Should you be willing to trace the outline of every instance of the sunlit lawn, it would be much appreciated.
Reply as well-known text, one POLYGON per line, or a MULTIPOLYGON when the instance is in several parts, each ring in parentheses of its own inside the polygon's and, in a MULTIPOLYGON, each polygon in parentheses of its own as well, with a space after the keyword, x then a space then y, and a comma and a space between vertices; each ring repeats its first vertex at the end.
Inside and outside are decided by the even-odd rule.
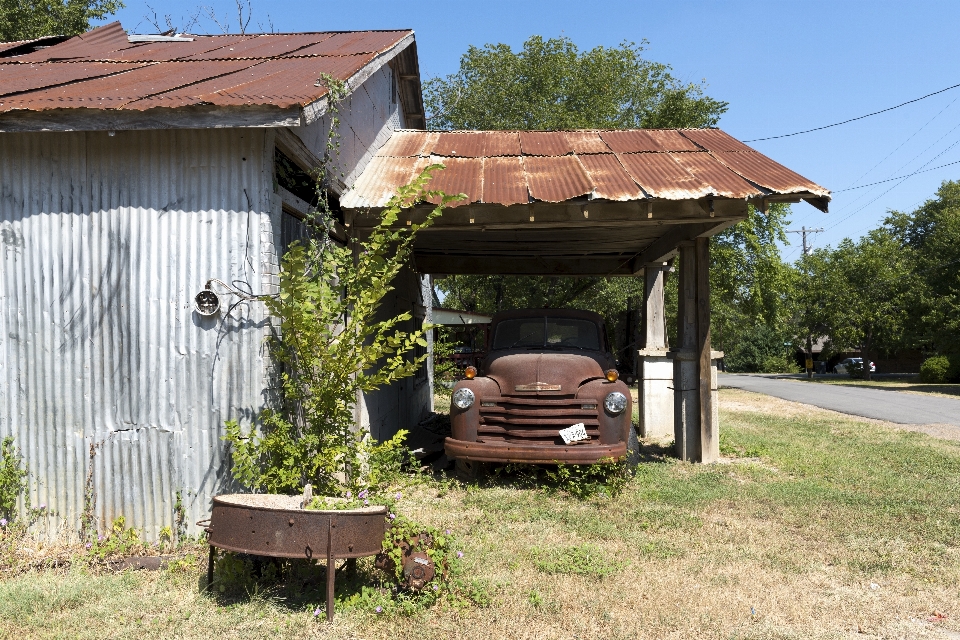
MULTIPOLYGON (((204 555, 174 571, 93 574, 81 569, 29 573, 0 581, 0 637, 207 637, 451 638, 770 638, 945 637, 960 630, 960 445, 742 391, 721 390, 722 449, 727 463, 704 466, 679 463, 651 444, 633 480, 619 497, 582 500, 500 477, 480 486, 464 486, 450 479, 410 481, 402 501, 409 516, 455 531, 465 555, 462 574, 473 590, 471 603, 441 603, 412 615, 380 614, 360 599, 347 606, 359 583, 342 585, 339 615, 331 626, 312 614, 323 603, 322 583, 266 587, 254 596, 228 599, 203 593, 204 555)), ((364 564, 360 576, 372 576, 372 568, 364 564)))

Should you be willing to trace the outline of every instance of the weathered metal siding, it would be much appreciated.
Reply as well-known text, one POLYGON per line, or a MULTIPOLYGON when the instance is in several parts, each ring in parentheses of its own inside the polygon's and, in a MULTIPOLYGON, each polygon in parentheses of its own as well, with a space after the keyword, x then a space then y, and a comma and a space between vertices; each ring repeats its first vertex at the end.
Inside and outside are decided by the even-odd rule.
POLYGON ((247 422, 264 400, 263 311, 260 303, 242 304, 228 317, 225 309, 235 300, 226 295, 220 316, 205 320, 194 311, 193 298, 209 278, 248 282, 253 292, 272 282, 270 249, 279 235, 272 185, 272 134, 266 130, 144 131, 0 134, 0 436, 14 435, 31 471, 28 504, 46 504, 54 513, 49 528, 77 531, 83 514, 85 489, 93 490, 96 518, 101 529, 119 515, 154 539, 163 525, 173 525, 175 495, 181 491, 188 523, 208 514, 210 497, 230 482, 224 461, 223 422, 234 417, 247 422))

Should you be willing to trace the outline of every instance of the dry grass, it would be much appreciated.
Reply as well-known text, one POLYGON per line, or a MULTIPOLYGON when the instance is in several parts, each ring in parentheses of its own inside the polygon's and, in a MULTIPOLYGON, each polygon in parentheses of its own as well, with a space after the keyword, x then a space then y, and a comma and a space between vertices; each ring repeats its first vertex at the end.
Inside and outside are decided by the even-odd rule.
POLYGON ((454 529, 465 550, 464 572, 490 599, 490 606, 458 608, 443 603, 411 616, 383 617, 362 608, 343 610, 332 626, 313 618, 311 609, 323 600, 293 602, 262 594, 232 602, 201 594, 203 560, 175 571, 93 575, 82 570, 37 572, 0 582, 0 637, 166 637, 483 638, 929 638, 960 638, 960 508, 955 497, 960 486, 960 444, 738 390, 721 390, 723 449, 729 464, 700 466, 677 463, 651 444, 634 480, 618 498, 582 501, 500 479, 479 487, 432 479, 405 488, 405 513, 428 523, 454 529))

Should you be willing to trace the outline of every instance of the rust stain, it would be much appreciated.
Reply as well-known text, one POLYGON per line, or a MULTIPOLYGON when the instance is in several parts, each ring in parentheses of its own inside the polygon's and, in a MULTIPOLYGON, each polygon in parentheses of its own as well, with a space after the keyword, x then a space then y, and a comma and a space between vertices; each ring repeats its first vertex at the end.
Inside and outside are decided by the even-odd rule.
POLYGON ((131 47, 126 33, 119 22, 113 22, 76 36, 54 46, 39 50, 32 53, 17 57, 16 60, 26 62, 39 62, 55 60, 65 60, 89 58, 131 47))
POLYGON ((679 131, 682 135, 708 151, 729 152, 754 152, 755 150, 721 130, 717 129, 687 129, 679 131))
POLYGON ((682 167, 669 154, 655 153, 633 153, 619 155, 620 161, 638 185, 648 194, 654 197, 674 200, 683 199, 697 199, 708 195, 711 190, 682 167))
POLYGON ((108 63, 91 62, 66 65, 0 64, 0 96, 42 89, 56 85, 114 75, 144 66, 136 63, 108 63))
POLYGON ((431 149, 439 135, 438 133, 415 130, 396 131, 378 153, 379 156, 394 157, 415 157, 423 154, 425 146, 429 145, 431 149))
POLYGON ((529 156, 563 156, 574 152, 574 148, 567 139, 563 132, 539 132, 533 131, 529 132, 521 131, 519 135, 522 153, 529 156))
POLYGON ((278 35, 260 34, 226 46, 221 46, 209 51, 195 54, 185 59, 192 60, 238 59, 249 58, 272 58, 286 55, 299 54, 306 48, 330 37, 330 34, 290 34, 278 35))
POLYGON ((352 189, 345 194, 341 201, 341 206, 351 208, 379 207, 384 206, 395 193, 398 187, 408 183, 426 167, 429 161, 425 158, 410 157, 406 158, 396 158, 374 157, 364 172, 360 175, 352 189))
POLYGON ((675 153, 670 155, 678 164, 704 184, 711 188, 713 195, 734 198, 742 198, 761 195, 760 191, 707 153, 675 153))
POLYGON ((743 177, 761 186, 779 193, 790 193, 809 192, 822 196, 829 196, 829 191, 758 152, 750 153, 724 152, 711 154, 718 160, 743 177))
POLYGON ((441 132, 431 151, 433 155, 448 157, 480 158, 485 156, 486 132, 472 131, 465 132, 441 132))
POLYGON ((488 157, 483 160, 483 183, 482 202, 507 205, 518 204, 526 204, 529 200, 525 173, 521 158, 517 156, 507 156, 503 157, 488 157))
POLYGON ((585 195, 593 190, 593 186, 583 167, 575 156, 550 157, 532 156, 524 156, 524 162, 530 194, 535 199, 547 202, 560 202, 585 195))
POLYGON ((400 30, 396 31, 364 31, 328 34, 322 33, 312 34, 316 37, 317 43, 306 48, 293 52, 288 56, 334 56, 353 55, 367 53, 379 53, 388 49, 413 32, 408 30, 400 30))
POLYGON ((485 133, 485 156, 489 157, 494 156, 517 156, 521 155, 520 139, 517 132, 489 131, 485 133))
POLYGON ((393 47, 411 35, 411 31, 192 36, 192 41, 131 43, 119 22, 115 22, 37 51, 3 58, 0 67, 0 95, 22 94, 0 101, 0 112, 15 109, 41 110, 72 107, 143 110, 159 106, 174 107, 204 104, 223 106, 270 105, 285 108, 307 105, 327 94, 327 87, 315 85, 324 72, 344 81, 355 75, 379 53, 393 47), (256 66, 256 72, 244 71, 256 66))
POLYGON ((575 153, 580 154, 611 153, 611 148, 602 140, 598 131, 569 131, 563 133, 569 143, 572 147, 575 153))
POLYGON ((200 37, 191 42, 163 42, 132 44, 126 49, 118 51, 110 56, 110 60, 149 61, 162 62, 172 60, 187 59, 193 56, 215 51, 222 48, 228 51, 237 44, 254 37, 250 35, 233 35, 231 36, 222 36, 200 37))
POLYGON ((431 164, 442 164, 446 167, 440 171, 435 172, 428 186, 432 189, 440 190, 449 195, 463 193, 467 195, 467 200, 455 201, 450 206, 460 206, 479 201, 482 190, 482 160, 478 158, 461 158, 432 156, 430 160, 431 164))
POLYGON ((594 197, 617 201, 625 201, 641 199, 644 195, 632 178, 627 173, 616 156, 611 153, 591 154, 578 156, 594 185, 593 193, 594 197))
POLYGON ((600 136, 614 152, 621 153, 688 151, 699 151, 700 149, 676 130, 627 130, 625 131, 601 131, 600 136))

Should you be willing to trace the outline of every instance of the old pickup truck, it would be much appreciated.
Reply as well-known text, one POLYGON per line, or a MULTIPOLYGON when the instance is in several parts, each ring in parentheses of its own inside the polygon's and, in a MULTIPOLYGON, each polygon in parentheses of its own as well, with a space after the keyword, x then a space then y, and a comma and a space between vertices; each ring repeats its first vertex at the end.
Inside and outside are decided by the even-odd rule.
POLYGON ((445 440, 446 455, 456 461, 457 474, 468 479, 475 476, 484 463, 514 462, 540 464, 570 463, 587 464, 623 459, 635 437, 632 425, 632 401, 628 386, 619 379, 602 318, 596 313, 576 310, 540 309, 503 312, 492 317, 486 355, 478 370, 467 366, 463 378, 454 387, 451 405, 451 436, 445 440), (570 439, 570 427, 578 427, 576 439, 570 439))

